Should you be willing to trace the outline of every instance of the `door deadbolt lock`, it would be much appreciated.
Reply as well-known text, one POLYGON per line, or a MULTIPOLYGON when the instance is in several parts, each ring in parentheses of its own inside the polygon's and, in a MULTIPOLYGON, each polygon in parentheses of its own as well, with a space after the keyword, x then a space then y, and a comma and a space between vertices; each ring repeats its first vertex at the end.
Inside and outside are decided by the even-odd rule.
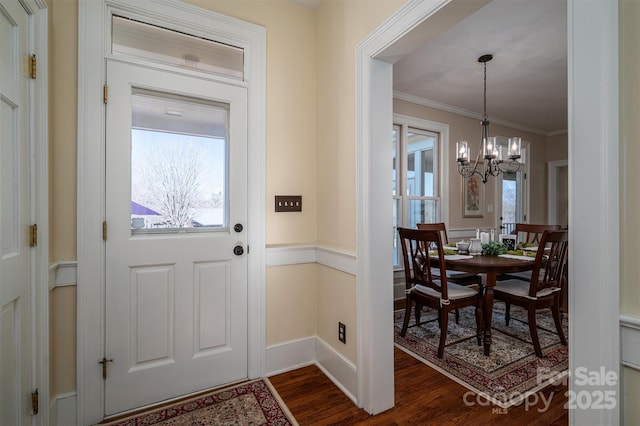
POLYGON ((234 225, 234 231, 237 233, 239 233, 243 231, 243 225, 239 223, 238 223, 234 225))
POLYGON ((244 248, 240 245, 238 245, 234 247, 233 251, 235 255, 239 256, 243 254, 244 252, 244 248))

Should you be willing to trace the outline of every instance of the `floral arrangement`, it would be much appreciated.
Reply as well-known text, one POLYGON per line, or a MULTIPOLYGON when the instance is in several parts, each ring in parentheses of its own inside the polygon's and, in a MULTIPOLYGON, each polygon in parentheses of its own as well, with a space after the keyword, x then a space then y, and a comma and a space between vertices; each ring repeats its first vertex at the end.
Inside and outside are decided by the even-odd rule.
POLYGON ((494 255, 505 254, 507 251, 506 246, 502 243, 497 241, 493 241, 493 242, 482 244, 482 254, 485 255, 494 255))

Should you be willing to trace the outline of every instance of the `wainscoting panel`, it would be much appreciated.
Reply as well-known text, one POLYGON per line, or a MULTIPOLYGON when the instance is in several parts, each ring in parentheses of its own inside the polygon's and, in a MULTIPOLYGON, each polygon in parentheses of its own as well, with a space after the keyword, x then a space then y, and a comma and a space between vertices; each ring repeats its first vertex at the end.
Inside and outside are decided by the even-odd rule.
MULTIPOLYGON (((357 392, 357 367, 343 357, 317 336, 312 336, 271 346, 266 348, 266 377, 310 365, 315 363, 355 404, 357 392)), ((324 265, 350 273, 355 270, 356 256, 313 246, 291 246, 289 247, 267 248, 267 266, 284 265, 315 262, 320 258, 324 260, 324 265)), ((621 350, 621 363, 627 367, 640 371, 640 316, 624 314, 620 316, 621 350)), ((52 395, 51 403, 50 422, 51 426, 75 424, 76 402, 76 392, 52 395)), ((73 261, 53 263, 50 267, 50 287, 76 285, 76 273, 77 263, 73 261)), ((474 235, 476 230, 457 230, 450 233, 451 238, 467 238, 472 231, 474 235)))
POLYGON ((630 368, 640 371, 640 316, 634 315, 620 315, 621 335, 621 342, 622 350, 621 352, 622 364, 630 368))

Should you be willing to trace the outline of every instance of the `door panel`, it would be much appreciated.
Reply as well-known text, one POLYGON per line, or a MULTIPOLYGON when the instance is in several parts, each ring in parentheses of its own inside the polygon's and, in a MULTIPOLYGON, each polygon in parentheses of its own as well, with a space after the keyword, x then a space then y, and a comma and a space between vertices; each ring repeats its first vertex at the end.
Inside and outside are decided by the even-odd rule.
POLYGON ((31 384, 31 367, 34 354, 31 342, 32 329, 31 288, 32 281, 31 268, 32 249, 29 244, 30 206, 30 171, 29 78, 26 65, 28 57, 30 17, 17 0, 0 0, 0 206, 0 340, 0 425, 17 425, 29 423, 31 409, 28 403, 31 384))
POLYGON ((247 108, 246 89, 108 60, 107 73, 109 91, 106 138, 106 215, 108 234, 106 242, 106 348, 105 359, 109 360, 105 385, 105 411, 110 415, 141 406, 247 378, 247 255, 234 255, 234 245, 246 247, 247 187, 246 173, 247 108), (235 232, 228 223, 246 224, 242 232, 235 232))

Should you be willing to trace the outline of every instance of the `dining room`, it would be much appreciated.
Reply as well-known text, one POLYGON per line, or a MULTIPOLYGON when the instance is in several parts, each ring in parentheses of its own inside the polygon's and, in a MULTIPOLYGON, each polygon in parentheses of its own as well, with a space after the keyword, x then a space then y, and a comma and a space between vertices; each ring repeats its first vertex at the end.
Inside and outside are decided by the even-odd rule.
POLYGON ((504 293, 502 287, 515 279, 517 286, 531 284, 532 270, 543 271, 549 250, 556 244, 545 239, 538 262, 535 255, 542 233, 534 241, 515 227, 531 224, 566 230, 569 226, 566 173, 568 150, 566 3, 558 1, 541 4, 493 1, 425 42, 420 49, 393 64, 393 127, 394 319, 396 346, 504 408, 544 386, 521 372, 540 358, 553 359, 554 380, 566 374, 569 358, 566 344, 568 296, 564 253, 558 278, 546 277, 553 294, 532 314, 504 293), (409 282, 416 267, 410 254, 402 251, 404 241, 399 229, 414 229, 439 223, 446 228, 441 240, 448 284, 470 298, 479 297, 482 314, 481 324, 476 324, 478 314, 471 305, 440 313, 438 302, 430 308, 423 292, 414 291, 425 283, 409 282), (450 272, 454 271, 476 276, 478 280, 456 280, 450 272), (457 250, 456 241, 474 245, 472 253, 457 250), (545 21, 545 32, 538 31, 535 23, 545 21), (514 374, 525 378, 507 386, 514 374), (476 336, 476 327, 482 330, 483 336, 476 336), (534 318, 538 317, 537 325, 528 325, 534 318))

